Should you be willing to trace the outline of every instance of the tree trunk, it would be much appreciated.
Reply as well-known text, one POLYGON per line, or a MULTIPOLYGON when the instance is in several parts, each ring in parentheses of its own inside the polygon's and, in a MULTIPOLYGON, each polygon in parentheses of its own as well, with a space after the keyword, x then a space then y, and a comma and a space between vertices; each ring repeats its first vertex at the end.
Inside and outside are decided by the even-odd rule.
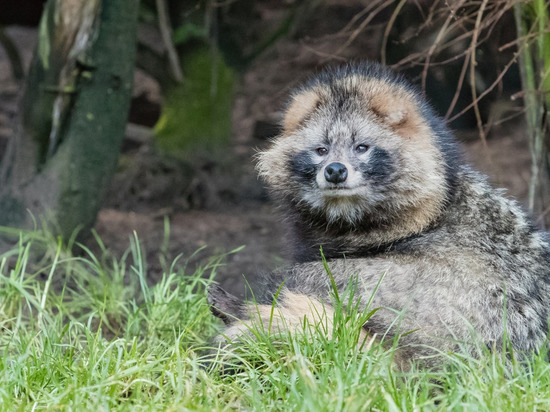
POLYGON ((0 168, 0 225, 29 228, 37 218, 44 219, 56 233, 68 239, 77 228, 88 229, 93 225, 106 188, 115 169, 124 132, 132 90, 136 40, 137 15, 139 0, 48 0, 41 20, 38 45, 30 69, 14 135, 0 168))

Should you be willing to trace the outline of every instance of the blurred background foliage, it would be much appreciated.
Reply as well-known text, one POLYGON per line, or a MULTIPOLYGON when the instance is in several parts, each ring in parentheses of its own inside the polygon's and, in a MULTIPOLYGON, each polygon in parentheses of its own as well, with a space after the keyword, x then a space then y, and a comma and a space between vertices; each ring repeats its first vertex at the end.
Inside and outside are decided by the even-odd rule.
MULTIPOLYGON (((243 169, 243 163, 251 164, 252 149, 278 133, 278 124, 286 93, 292 86, 324 65, 362 59, 378 60, 404 73, 422 87, 438 111, 461 136, 464 141, 480 140, 482 149, 487 147, 487 140, 497 140, 509 130, 525 127, 523 144, 529 147, 531 164, 527 179, 522 176, 528 207, 544 226, 549 205, 548 165, 550 58, 549 0, 305 0, 142 0, 139 9, 135 85, 122 154, 112 188, 107 190, 106 205, 128 209, 145 202, 174 205, 179 210, 219 207, 243 197, 265 201, 265 192, 252 188, 245 176, 254 176, 253 168, 243 169)), ((45 0, 23 0, 0 3, 0 45, 10 60, 14 79, 22 85, 24 69, 17 41, 10 32, 11 25, 37 26, 45 0)), ((0 150, 5 149, 9 136, 0 134, 0 150)))
POLYGON ((155 126, 155 134, 158 147, 168 154, 181 154, 193 149, 214 150, 227 143, 231 134, 231 114, 234 80, 233 70, 220 57, 216 50, 203 47, 187 53, 182 65, 182 71, 186 81, 175 85, 166 91, 161 115, 155 126))

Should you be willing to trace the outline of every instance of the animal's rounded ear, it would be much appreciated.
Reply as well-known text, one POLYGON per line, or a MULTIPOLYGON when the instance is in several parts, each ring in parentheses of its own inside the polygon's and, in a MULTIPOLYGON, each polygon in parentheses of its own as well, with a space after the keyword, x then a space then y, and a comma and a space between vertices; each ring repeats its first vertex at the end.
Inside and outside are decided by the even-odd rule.
POLYGON ((377 88, 370 93, 369 100, 369 110, 373 112, 380 120, 401 135, 408 137, 417 132, 421 124, 423 124, 422 118, 415 103, 415 98, 412 94, 386 87, 386 91, 381 88, 377 88))
POLYGON ((283 128, 285 135, 288 135, 295 131, 307 118, 316 108, 320 102, 320 96, 315 90, 306 90, 305 91, 301 91, 293 95, 290 103, 285 113, 283 121, 283 128))
POLYGON ((380 118, 386 123, 391 126, 397 126, 405 122, 410 114, 412 108, 414 109, 403 97, 394 95, 390 93, 386 94, 380 93, 372 95, 370 102, 370 109, 380 118))

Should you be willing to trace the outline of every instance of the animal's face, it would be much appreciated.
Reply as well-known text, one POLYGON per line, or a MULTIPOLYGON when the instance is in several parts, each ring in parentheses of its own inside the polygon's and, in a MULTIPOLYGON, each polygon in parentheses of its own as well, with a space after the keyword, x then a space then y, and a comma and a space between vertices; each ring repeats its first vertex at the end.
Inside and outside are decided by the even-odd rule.
POLYGON ((259 170, 275 193, 292 200, 298 207, 307 208, 316 213, 323 213, 330 224, 345 221, 353 224, 366 220, 381 224, 389 222, 411 210, 425 207, 430 216, 438 212, 444 199, 445 181, 443 161, 433 141, 434 136, 427 123, 421 116, 416 96, 399 85, 386 83, 381 80, 354 76, 337 80, 331 86, 319 85, 295 94, 285 116, 283 135, 277 138, 271 148, 260 154, 259 170))

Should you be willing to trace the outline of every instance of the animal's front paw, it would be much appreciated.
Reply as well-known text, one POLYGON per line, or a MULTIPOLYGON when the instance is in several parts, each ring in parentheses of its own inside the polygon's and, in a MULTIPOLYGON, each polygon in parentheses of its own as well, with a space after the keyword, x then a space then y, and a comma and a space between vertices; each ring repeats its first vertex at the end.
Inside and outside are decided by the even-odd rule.
POLYGON ((241 316, 244 303, 243 304, 242 300, 226 291, 216 284, 211 284, 208 289, 208 301, 212 313, 223 321, 227 325, 233 322, 241 316))
POLYGON ((223 321, 226 326, 223 332, 214 339, 216 346, 228 349, 239 342, 244 336, 253 337, 252 329, 262 324, 261 318, 256 322, 251 319, 251 313, 253 313, 255 308, 263 306, 245 302, 216 285, 211 285, 208 290, 208 300, 210 307, 212 313, 223 321))
POLYGON ((247 343, 257 339, 258 335, 263 329, 263 322, 256 316, 250 316, 257 311, 251 309, 259 306, 248 302, 245 302, 216 285, 211 285, 208 290, 208 300, 212 314, 224 321, 225 327, 222 332, 213 339, 211 349, 208 354, 207 367, 212 370, 216 370, 221 373, 230 375, 242 370, 243 366, 250 362, 250 354, 247 350, 247 343))

